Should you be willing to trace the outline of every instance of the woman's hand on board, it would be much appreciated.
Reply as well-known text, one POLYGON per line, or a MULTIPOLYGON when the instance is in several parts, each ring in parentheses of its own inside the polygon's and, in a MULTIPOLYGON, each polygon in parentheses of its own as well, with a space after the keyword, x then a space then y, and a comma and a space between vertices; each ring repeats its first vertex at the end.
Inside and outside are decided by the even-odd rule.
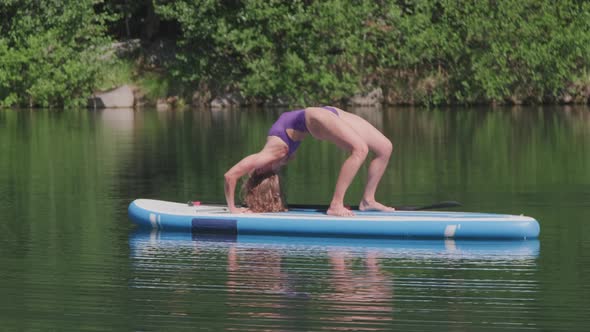
POLYGON ((234 208, 229 208, 231 213, 234 214, 252 213, 253 212, 249 209, 244 207, 232 207, 234 208))

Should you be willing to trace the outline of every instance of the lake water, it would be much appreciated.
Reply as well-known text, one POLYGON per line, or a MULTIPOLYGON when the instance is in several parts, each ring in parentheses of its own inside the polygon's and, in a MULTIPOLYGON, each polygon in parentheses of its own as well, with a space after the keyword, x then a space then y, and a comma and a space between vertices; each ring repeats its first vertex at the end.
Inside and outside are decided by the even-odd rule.
MULTIPOLYGON (((282 109, 160 111, 107 110, 94 112, 83 110, 0 110, 0 329, 4 331, 47 330, 127 330, 150 331, 187 330, 291 331, 326 330, 477 331, 486 330, 587 331, 590 318, 590 111, 587 107, 534 107, 482 109, 354 109, 386 134, 394 144, 394 154, 377 195, 381 201, 395 205, 428 204, 445 200, 461 201, 461 210, 533 215, 541 224, 540 240, 504 242, 389 240, 374 241, 248 237, 232 242, 194 238, 189 234, 137 232, 127 218, 127 205, 137 197, 181 201, 223 202, 223 173, 246 154, 260 150, 269 127, 282 109)), ((346 156, 329 143, 306 140, 284 175, 289 203, 328 204, 338 169, 346 156)), ((357 204, 366 179, 366 166, 349 189, 347 204, 357 204)))

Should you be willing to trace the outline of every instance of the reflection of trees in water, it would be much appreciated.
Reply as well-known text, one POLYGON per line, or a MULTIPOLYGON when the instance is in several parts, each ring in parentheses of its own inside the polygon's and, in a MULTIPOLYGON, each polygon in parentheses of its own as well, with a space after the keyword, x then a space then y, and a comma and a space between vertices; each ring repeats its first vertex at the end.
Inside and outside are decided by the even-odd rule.
MULTIPOLYGON (((151 110, 55 111, 25 111, 3 110, 0 114, 0 145, 5 156, 0 165, 3 174, 14 174, 13 169, 22 169, 25 176, 3 176, 0 187, 21 192, 30 185, 29 174, 40 174, 40 187, 49 188, 48 182, 62 182, 72 179, 88 188, 88 196, 96 189, 127 200, 141 196, 175 200, 223 201, 223 173, 245 154, 260 149, 270 125, 283 110, 232 109, 228 110, 197 110, 157 112, 151 110)), ((590 156, 588 144, 590 133, 590 113, 587 106, 567 107, 528 107, 467 109, 369 108, 349 108, 379 128, 394 142, 394 153, 378 193, 387 202, 402 204, 417 200, 413 195, 441 195, 430 199, 449 199, 448 194, 458 192, 455 200, 469 200, 468 194, 461 198, 460 193, 480 191, 484 188, 493 188, 497 191, 534 191, 548 179, 555 183, 590 182, 590 156)), ((322 203, 331 197, 339 168, 345 155, 329 144, 305 142, 287 171, 289 200, 298 203, 322 203)), ((351 204, 357 204, 366 180, 366 171, 362 169, 347 196, 351 204)))
MULTIPOLYGON (((356 113, 380 129, 394 143, 394 153, 377 194, 387 202, 404 204, 420 198, 410 196, 429 194, 434 199, 449 199, 448 191, 472 191, 482 187, 528 185, 538 179, 575 174, 586 177, 582 172, 583 166, 590 163, 589 154, 578 152, 587 146, 590 123, 587 107, 572 107, 552 108, 548 107, 482 108, 461 109, 383 108, 358 107, 346 109, 356 113), (565 167, 567 172, 559 172, 559 167, 565 167), (552 169, 538 165, 550 165, 552 169)), ((197 110, 162 112, 143 111, 134 113, 132 142, 124 147, 115 140, 119 150, 125 148, 127 153, 119 156, 117 175, 121 195, 132 197, 141 196, 177 200, 223 201, 223 173, 245 154, 257 151, 264 143, 268 128, 285 109, 228 109, 224 110, 197 110)), ((345 154, 329 143, 305 140, 294 161, 285 169, 288 197, 292 203, 323 203, 331 196, 337 175, 345 154)), ((362 169, 347 194, 348 204, 357 204, 366 180, 366 169, 362 169)), ((114 138, 117 134, 117 128, 109 128, 114 138)), ((458 196, 452 199, 469 199, 458 196)))
POLYGON ((148 110, 134 112, 133 139, 124 158, 119 174, 121 186, 117 189, 134 197, 157 197, 161 199, 178 200, 182 201, 193 199, 205 201, 221 201, 223 197, 223 175, 227 169, 246 153, 255 151, 263 145, 269 125, 266 112, 230 109, 221 110, 195 110, 160 112, 148 110), (129 178, 141 180, 130 182, 129 178))
MULTIPOLYGON (((468 204, 475 196, 464 193, 482 192, 482 187, 491 192, 536 191, 548 178, 557 183, 567 183, 569 178, 590 180, 590 153, 579 153, 589 150, 590 116, 587 107, 536 107, 452 109, 390 108, 379 109, 367 108, 348 108, 366 119, 381 130, 394 143, 394 152, 377 194, 386 203, 402 205, 452 199, 468 204)), ((103 117, 103 126, 97 134, 105 148, 96 158, 105 158, 116 168, 108 172, 115 175, 113 190, 115 195, 126 198, 147 197, 180 201, 197 200, 223 203, 223 173, 245 154, 257 151, 263 144, 270 125, 284 109, 229 109, 224 110, 197 110, 162 112, 142 111, 133 113, 132 132, 121 129, 122 124, 109 113, 89 113, 96 118, 103 117)), ((285 191, 291 203, 326 203, 333 191, 338 171, 346 155, 329 143, 307 140, 284 172, 285 191)), ((352 183, 347 196, 347 204, 357 204, 363 190, 367 172, 365 166, 352 183)), ((477 201, 492 200, 478 197, 477 201)))
MULTIPOLYGON (((50 254, 61 257, 62 253, 52 252, 50 248, 68 246, 84 239, 83 245, 75 246, 81 255, 88 250, 108 251, 114 250, 101 239, 100 227, 107 228, 120 221, 112 219, 118 197, 111 189, 119 185, 116 175, 127 150, 123 147, 129 140, 127 120, 130 114, 125 109, 119 113, 105 112, 99 113, 84 110, 0 110, 0 199, 5 205, 8 200, 8 209, 1 209, 6 219, 19 221, 15 228, 4 231, 8 238, 24 238, 33 243, 37 241, 53 243, 40 249, 40 257, 50 254), (77 234, 72 238, 66 238, 63 234, 77 234), (100 119, 106 113, 105 121, 100 119)), ((3 223, 6 228, 11 224, 3 223)))
MULTIPOLYGON (((394 152, 390 166, 396 190, 393 194, 400 194, 406 197, 413 193, 481 192, 481 187, 493 192, 532 191, 540 190, 537 186, 557 177, 556 182, 567 181, 568 174, 577 174, 576 178, 590 178, 590 173, 582 171, 590 167, 590 154, 579 152, 588 150, 590 127, 588 107, 567 108, 543 107, 513 107, 515 108, 452 109, 434 110, 407 108, 387 109, 383 130, 391 137, 394 144, 394 152)), ((470 200, 469 196, 453 198, 459 200, 470 200)))

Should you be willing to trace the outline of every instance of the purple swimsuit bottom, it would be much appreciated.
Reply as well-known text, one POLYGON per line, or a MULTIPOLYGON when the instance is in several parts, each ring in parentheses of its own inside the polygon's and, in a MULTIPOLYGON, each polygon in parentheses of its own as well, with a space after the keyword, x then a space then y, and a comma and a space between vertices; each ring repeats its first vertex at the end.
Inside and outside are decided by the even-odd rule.
MULTIPOLYGON (((268 132, 268 136, 277 136, 287 144, 288 148, 288 158, 292 155, 300 145, 301 141, 295 141, 291 139, 287 133, 287 129, 291 129, 303 132, 309 132, 305 122, 305 110, 303 109, 283 113, 273 125, 268 132)), ((326 106, 322 108, 332 112, 338 116, 338 111, 332 107, 326 106)))

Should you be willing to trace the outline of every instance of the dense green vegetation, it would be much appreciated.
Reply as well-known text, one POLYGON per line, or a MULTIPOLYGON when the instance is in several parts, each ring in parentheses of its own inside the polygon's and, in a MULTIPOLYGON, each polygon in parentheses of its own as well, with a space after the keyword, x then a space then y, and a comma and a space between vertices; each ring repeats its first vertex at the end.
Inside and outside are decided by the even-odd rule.
POLYGON ((386 103, 402 104, 587 102, 590 94, 590 3, 586 1, 518 0, 493 1, 401 0, 351 0, 301 1, 235 0, 123 1, 119 0, 43 1, 0 0, 0 105, 48 106, 82 102, 93 90, 123 83, 152 86, 152 98, 173 95, 189 98, 196 92, 201 103, 228 92, 239 92, 247 101, 256 103, 279 98, 294 104, 344 101, 352 95, 382 87, 386 103), (107 60, 105 42, 139 37, 143 43, 141 49, 121 59, 107 60), (105 77, 116 78, 105 85, 105 77), (111 72, 126 69, 128 74, 111 72))
POLYGON ((105 31, 107 14, 96 13, 93 7, 94 0, 54 0, 48 1, 26 0, 0 0, 0 105, 48 106, 66 104, 77 104, 86 98, 95 86, 97 79, 96 73, 102 64, 98 60, 101 54, 101 49, 107 40, 105 31))

